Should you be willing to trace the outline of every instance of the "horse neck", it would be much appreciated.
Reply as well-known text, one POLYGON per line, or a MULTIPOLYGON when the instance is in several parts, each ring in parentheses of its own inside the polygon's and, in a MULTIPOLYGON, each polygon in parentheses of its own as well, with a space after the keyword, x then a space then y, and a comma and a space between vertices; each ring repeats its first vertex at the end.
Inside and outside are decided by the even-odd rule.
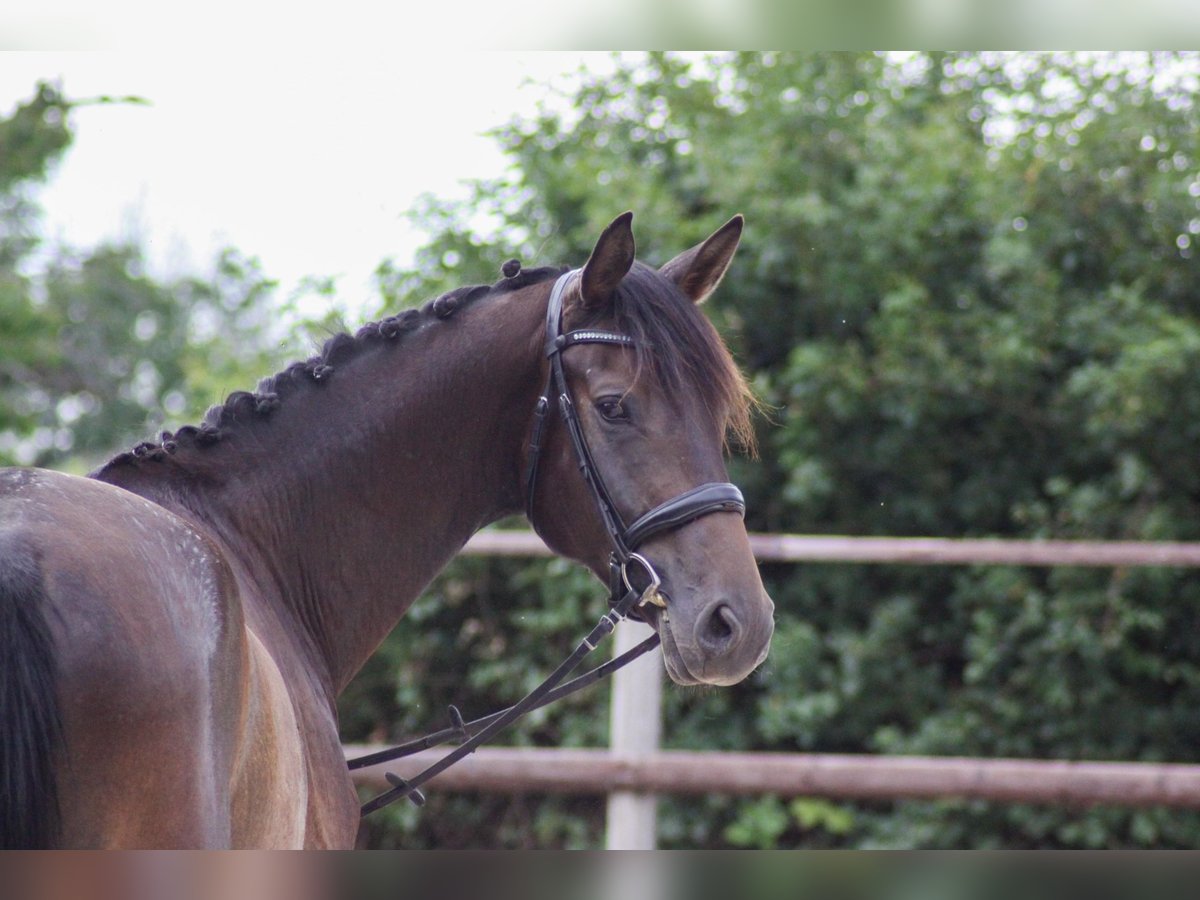
POLYGON ((267 617, 299 631, 308 664, 324 667, 332 694, 340 691, 430 581, 479 527, 521 508, 521 463, 543 366, 539 351, 546 286, 490 297, 444 321, 431 319, 394 346, 383 342, 336 366, 327 384, 307 386, 284 399, 266 422, 233 432, 215 446, 189 451, 197 457, 206 456, 201 487, 181 492, 176 484, 143 491, 166 505, 179 505, 213 530, 254 590, 243 604, 263 603, 267 617))

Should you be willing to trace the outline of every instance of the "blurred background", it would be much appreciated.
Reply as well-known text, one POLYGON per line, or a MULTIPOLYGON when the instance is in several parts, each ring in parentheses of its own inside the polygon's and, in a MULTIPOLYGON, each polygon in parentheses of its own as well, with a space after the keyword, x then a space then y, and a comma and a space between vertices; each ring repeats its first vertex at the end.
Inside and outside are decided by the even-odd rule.
MULTIPOLYGON (((759 460, 733 459, 752 531, 857 535, 1200 540, 1200 277, 1200 55, 1193 53, 748 53, 439 57, 446 93, 425 66, 406 82, 389 69, 233 71, 211 82, 195 63, 148 59, 118 80, 76 85, 55 58, 0 59, 0 461, 84 471, 163 427, 195 421, 207 405, 308 353, 330 330, 420 303, 457 284, 495 281, 502 260, 580 264, 605 223, 632 208, 640 258, 660 264, 741 211, 748 227, 730 275, 707 308, 766 404, 759 460), (105 174, 129 169, 234 188, 179 222, 162 212, 185 188, 150 180, 122 199, 105 174), (112 158, 57 194, 87 144, 112 158), (206 87, 201 107, 170 86, 189 79, 206 87), (268 207, 283 212, 275 229, 261 230, 268 207)), ((665 691, 664 748, 1188 762, 1200 760, 1200 584, 1185 570, 763 564, 779 616, 771 658, 750 680, 732 689, 665 691)), ((448 702, 472 717, 513 702, 554 666, 605 602, 598 584, 564 561, 459 558, 415 606, 344 696, 341 713, 345 741, 399 740, 441 725, 448 702)), ((861 801, 716 796, 660 799, 660 847, 1193 847, 1200 844, 1200 814, 1178 810, 940 801, 861 801)), ((569 848, 603 845, 603 805, 594 798, 433 793, 424 810, 394 805, 365 826, 363 846, 569 848)), ((609 736, 605 686, 532 715, 505 739, 515 746, 604 747, 609 736)))

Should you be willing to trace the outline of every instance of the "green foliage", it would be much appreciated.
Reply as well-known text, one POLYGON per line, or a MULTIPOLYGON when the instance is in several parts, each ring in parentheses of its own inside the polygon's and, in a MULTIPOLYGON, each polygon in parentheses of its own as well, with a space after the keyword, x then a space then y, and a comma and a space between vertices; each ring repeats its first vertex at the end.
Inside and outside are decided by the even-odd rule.
MULTIPOLYGON (((1200 333, 1194 254, 1200 235, 1200 59, 1195 55, 741 54, 695 61, 659 54, 619 62, 614 77, 582 78, 569 110, 516 121, 496 133, 515 163, 509 180, 479 185, 467 205, 429 204, 431 241, 415 273, 389 279, 393 300, 409 302, 455 283, 489 278, 507 255, 541 263, 583 260, 600 228, 623 209, 634 209, 641 258, 662 262, 740 210, 749 224, 735 267, 708 308, 773 412, 761 426, 762 460, 733 462, 756 530, 862 534, 1195 540, 1199 536, 1200 333)), ((772 657, 747 683, 722 691, 667 691, 665 743, 680 748, 1196 761, 1200 746, 1200 592, 1187 572, 1146 569, 1107 570, 764 565, 763 574, 779 607, 772 657)), ((661 799, 662 846, 1083 847, 1196 846, 1200 817, 1183 811, 1081 810, 968 802, 844 804, 716 797, 661 799)), ((417 643, 456 641, 461 657, 439 657, 431 671, 454 671, 483 708, 511 700, 508 680, 546 670, 579 630, 587 587, 552 588, 552 569, 523 584, 514 563, 457 562, 446 579, 472 581, 456 614, 440 598, 438 622, 405 621, 392 639, 406 648, 385 667, 404 735, 432 724, 409 720, 417 684, 423 711, 431 701, 417 643), (479 630, 480 608, 523 609, 531 592, 548 610, 537 640, 523 649, 519 629, 479 630)), ((588 706, 548 712, 512 737, 517 743, 586 744, 602 739, 603 691, 588 706)), ((456 821, 454 845, 496 846, 492 805, 456 821)), ((547 798, 529 820, 563 821, 569 803, 547 798)), ((423 842, 439 811, 404 826, 423 842)), ((571 842, 562 830, 547 847, 571 842)))
POLYGON ((72 134, 66 121, 71 105, 56 87, 42 82, 36 88, 34 96, 15 110, 14 114, 0 122, 0 157, 4 162, 0 176, 0 193, 11 194, 16 187, 24 182, 38 182, 45 179, 50 168, 72 141, 72 134))
MULTIPOLYGON (((580 262, 613 215, 634 208, 640 257, 661 263, 740 211, 749 227, 726 283, 706 306, 768 405, 758 461, 732 460, 754 530, 858 534, 1200 540, 1200 334, 1195 253, 1200 234, 1200 58, 1195 54, 737 54, 693 60, 658 53, 619 60, 613 77, 581 77, 566 111, 546 110, 496 130, 513 163, 509 177, 478 185, 466 204, 428 200, 416 214, 431 235, 412 272, 380 264, 380 296, 389 307, 412 305, 456 284, 493 281, 508 256, 533 264, 580 262)), ((768 564, 762 570, 779 612, 771 658, 748 682, 723 690, 667 690, 665 744, 682 749, 897 753, 1197 762, 1200 748, 1200 588, 1188 572, 1160 569, 938 568, 768 564)), ((0 128, 0 458, 49 462, 110 451, 152 432, 161 410, 183 419, 247 381, 275 340, 266 312, 272 287, 252 262, 230 253, 211 278, 165 285, 145 276, 136 248, 103 248, 79 260, 62 251, 31 271, 38 222, 31 193, 70 141, 69 102, 46 86, 0 128)), ((447 703, 474 717, 513 702, 556 664, 603 605, 601 588, 567 563, 460 558, 439 578, 359 675, 340 705, 345 740, 399 740, 443 725, 447 703)), ((1179 810, 1081 809, 959 801, 859 803, 715 796, 660 799, 662 847, 1193 847, 1200 843, 1200 815, 1179 810)), ((368 846, 585 847, 600 844, 604 809, 595 797, 504 798, 433 793, 423 812, 396 806, 364 826, 368 846)), ((608 738, 606 687, 529 716, 506 739, 517 745, 599 746, 608 738)))
MULTIPOLYGON (((580 623, 595 622, 606 604, 586 573, 560 559, 531 563, 503 559, 466 557, 456 560, 419 599, 344 694, 340 703, 343 740, 401 741, 448 725, 447 706, 456 704, 468 720, 517 702, 562 660, 564 635, 577 642, 580 623)), ((371 847, 446 848, 510 847, 516 849, 594 847, 603 840, 603 804, 593 797, 559 799, 459 795, 445 796, 434 790, 419 815, 404 811, 366 820, 360 843, 371 847)), ((608 741, 607 686, 599 686, 532 713, 504 735, 506 745, 600 747, 608 741)))

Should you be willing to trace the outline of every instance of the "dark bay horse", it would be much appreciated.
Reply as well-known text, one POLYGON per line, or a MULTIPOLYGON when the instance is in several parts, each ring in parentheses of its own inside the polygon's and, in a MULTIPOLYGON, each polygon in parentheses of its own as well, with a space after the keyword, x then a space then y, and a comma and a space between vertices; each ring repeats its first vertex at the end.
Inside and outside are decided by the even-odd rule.
MULTIPOLYGON (((212 408, 203 421, 117 456, 87 478, 31 469, 0 470, 0 847, 352 847, 360 811, 339 741, 334 700, 428 582, 481 526, 525 509, 535 404, 548 372, 545 319, 551 290, 565 270, 508 267, 497 284, 457 289, 429 303, 328 341, 321 353, 212 408)), ((728 433, 749 437, 749 390, 716 333, 696 307, 721 281, 741 236, 740 216, 657 270, 635 261, 630 213, 606 228, 582 270, 562 279, 563 327, 604 329, 632 338, 627 343, 581 342, 560 357, 582 431, 617 511, 627 520, 700 484, 726 481, 723 448, 728 433)), ((658 569, 668 612, 649 606, 645 615, 662 636, 667 669, 676 683, 728 685, 746 677, 766 656, 774 620, 740 516, 723 511, 652 536, 638 550, 658 569)), ((548 416, 529 516, 550 547, 608 579, 609 536, 578 467, 564 421, 548 416)))

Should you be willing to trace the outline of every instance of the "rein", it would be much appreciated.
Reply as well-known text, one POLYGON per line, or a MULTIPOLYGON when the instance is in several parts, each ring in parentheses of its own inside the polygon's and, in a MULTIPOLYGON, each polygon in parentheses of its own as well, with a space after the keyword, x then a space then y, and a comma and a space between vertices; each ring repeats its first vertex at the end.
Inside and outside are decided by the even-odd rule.
POLYGON ((591 328, 562 333, 563 304, 566 287, 580 270, 570 270, 559 277, 552 288, 547 309, 545 351, 550 363, 547 382, 535 406, 526 477, 526 513, 531 523, 546 419, 552 402, 556 403, 566 426, 579 467, 593 497, 613 547, 610 557, 609 610, 568 656, 545 680, 513 706, 467 723, 457 708, 450 706, 451 727, 398 746, 348 761, 351 771, 402 757, 457 739, 463 742, 440 760, 409 780, 389 772, 385 777, 393 787, 364 804, 360 813, 364 816, 406 796, 419 806, 425 802, 420 786, 466 756, 524 714, 598 681, 659 645, 660 639, 657 633, 620 656, 560 686, 562 682, 626 616, 642 619, 640 609, 648 604, 662 608, 662 624, 667 623, 667 596, 659 590, 662 581, 650 561, 636 550, 643 542, 662 532, 678 528, 702 516, 721 511, 746 512, 742 492, 732 483, 705 483, 656 506, 626 526, 590 452, 569 390, 561 355, 572 346, 585 343, 600 343, 632 348, 636 344, 630 336, 591 328), (630 577, 631 564, 639 568, 647 584, 639 590, 630 577))

